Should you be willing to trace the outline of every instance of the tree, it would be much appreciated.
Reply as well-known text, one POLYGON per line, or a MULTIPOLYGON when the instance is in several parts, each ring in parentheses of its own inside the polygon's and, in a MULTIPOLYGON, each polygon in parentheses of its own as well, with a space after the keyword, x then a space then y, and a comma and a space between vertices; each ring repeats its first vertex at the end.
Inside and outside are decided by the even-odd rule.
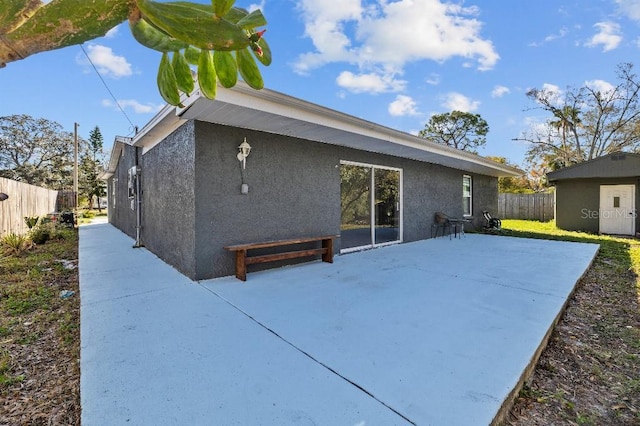
POLYGON ((63 131, 61 125, 55 122, 44 119, 35 119, 27 115, 0 116, 0 176, 27 183, 53 189, 64 189, 72 186, 73 158, 74 139, 72 134, 63 131))
POLYGON ((104 181, 98 177, 103 169, 103 137, 97 125, 91 132, 80 160, 80 170, 81 174, 80 178, 79 191, 82 197, 87 199, 89 208, 92 208, 94 204, 94 198, 96 199, 99 211, 101 211, 100 202, 100 197, 106 196, 106 185, 104 181))
POLYGON ((157 79, 159 91, 166 102, 173 105, 180 105, 180 93, 188 94, 194 90, 194 81, 189 64, 196 66, 198 70, 198 83, 204 96, 214 99, 218 80, 225 87, 235 86, 238 72, 247 84, 254 89, 261 89, 264 84, 255 59, 267 67, 271 62, 271 52, 267 43, 262 37, 264 30, 256 31, 257 27, 265 26, 267 22, 260 10, 249 11, 233 7, 235 0, 213 0, 211 5, 186 2, 173 2, 163 3, 150 0, 54 0, 45 4, 39 0, 11 0, 2 2, 0 10, 0 32, 2 39, 0 46, 0 67, 5 67, 7 63, 25 58, 35 53, 52 50, 82 43, 104 35, 115 26, 128 19, 132 34, 137 41, 144 46, 162 53, 157 79))
POLYGON ((437 114, 431 117, 429 121, 423 130, 419 132, 420 136, 430 141, 442 144, 458 149, 478 154, 476 149, 486 144, 486 136, 489 131, 489 127, 486 121, 478 114, 472 114, 467 112, 453 111, 449 113, 437 114))
POLYGON ((615 152, 622 151, 639 152, 640 148, 640 81, 633 71, 633 63, 622 63, 617 68, 617 85, 613 86, 603 82, 590 82, 579 88, 568 88, 563 97, 559 97, 557 91, 546 89, 532 89, 526 95, 536 103, 537 107, 553 116, 543 124, 531 129, 517 140, 526 141, 531 145, 527 153, 527 160, 534 163, 544 163, 548 169, 554 170, 615 152))
MULTIPOLYGON (((530 174, 526 174, 518 177, 498 177, 498 193, 527 193, 540 192, 537 187, 537 186, 530 177, 530 174)), ((502 164, 514 167, 518 167, 518 166, 508 161, 505 157, 495 156, 487 156, 486 158, 496 162, 502 164)))

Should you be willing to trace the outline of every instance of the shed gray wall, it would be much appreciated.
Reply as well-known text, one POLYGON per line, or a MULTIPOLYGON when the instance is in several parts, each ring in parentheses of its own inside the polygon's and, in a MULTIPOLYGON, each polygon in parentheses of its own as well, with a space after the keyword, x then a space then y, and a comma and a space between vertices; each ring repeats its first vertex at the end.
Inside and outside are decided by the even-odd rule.
MULTIPOLYGON (((576 231, 583 231, 591 233, 599 233, 599 219, 598 215, 600 204, 600 185, 632 184, 636 186, 636 206, 640 199, 640 179, 634 178, 600 179, 573 179, 563 180, 556 182, 556 226, 561 229, 576 231)), ((640 219, 636 217, 636 229, 640 229, 640 219)))

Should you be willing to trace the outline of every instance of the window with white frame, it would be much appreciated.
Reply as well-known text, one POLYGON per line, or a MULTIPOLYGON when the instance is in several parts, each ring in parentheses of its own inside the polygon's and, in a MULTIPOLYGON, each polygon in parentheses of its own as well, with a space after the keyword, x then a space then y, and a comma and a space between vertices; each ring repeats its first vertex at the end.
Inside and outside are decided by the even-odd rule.
POLYGON ((472 180, 471 176, 467 175, 463 175, 463 212, 464 216, 472 216, 472 180))

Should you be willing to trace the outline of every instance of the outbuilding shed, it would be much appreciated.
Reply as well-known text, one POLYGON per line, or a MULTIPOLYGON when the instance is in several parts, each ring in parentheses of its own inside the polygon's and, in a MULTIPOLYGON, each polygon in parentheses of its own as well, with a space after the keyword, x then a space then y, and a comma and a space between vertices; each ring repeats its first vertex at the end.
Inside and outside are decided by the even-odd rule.
POLYGON ((482 225, 482 210, 497 211, 497 177, 521 175, 521 170, 476 155, 426 141, 419 137, 266 89, 257 92, 240 82, 232 89, 219 88, 216 100, 208 100, 196 92, 184 101, 184 108, 165 106, 134 138, 116 138, 106 175, 109 195, 109 221, 148 249, 192 279, 203 279, 234 274, 234 254, 224 250, 228 246, 264 241, 332 235, 338 235, 333 248, 336 254, 429 238, 435 213, 441 212, 482 225))
POLYGON ((636 202, 640 195, 640 154, 617 152, 547 174, 548 181, 555 186, 555 209, 556 225, 561 229, 613 235, 635 235, 640 226, 636 208, 636 202))

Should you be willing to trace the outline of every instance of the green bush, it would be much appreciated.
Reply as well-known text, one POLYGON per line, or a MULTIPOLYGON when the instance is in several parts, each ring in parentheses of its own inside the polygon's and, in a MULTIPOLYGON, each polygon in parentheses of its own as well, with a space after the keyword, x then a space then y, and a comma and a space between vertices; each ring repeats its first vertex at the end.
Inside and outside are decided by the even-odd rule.
POLYGON ((31 248, 33 244, 29 236, 25 234, 10 233, 4 236, 3 236, 1 241, 3 246, 11 252, 15 254, 19 254, 31 248))
POLYGON ((50 239, 51 235, 51 230, 49 226, 40 225, 31 229, 30 235, 32 240, 36 245, 40 245, 46 243, 50 239))
POLYGON ((29 229, 31 229, 37 225, 39 221, 40 218, 37 216, 35 217, 25 217, 24 219, 26 224, 29 229))
POLYGON ((90 219, 95 217, 96 215, 96 213, 92 210, 87 210, 82 213, 82 217, 85 218, 90 219))

